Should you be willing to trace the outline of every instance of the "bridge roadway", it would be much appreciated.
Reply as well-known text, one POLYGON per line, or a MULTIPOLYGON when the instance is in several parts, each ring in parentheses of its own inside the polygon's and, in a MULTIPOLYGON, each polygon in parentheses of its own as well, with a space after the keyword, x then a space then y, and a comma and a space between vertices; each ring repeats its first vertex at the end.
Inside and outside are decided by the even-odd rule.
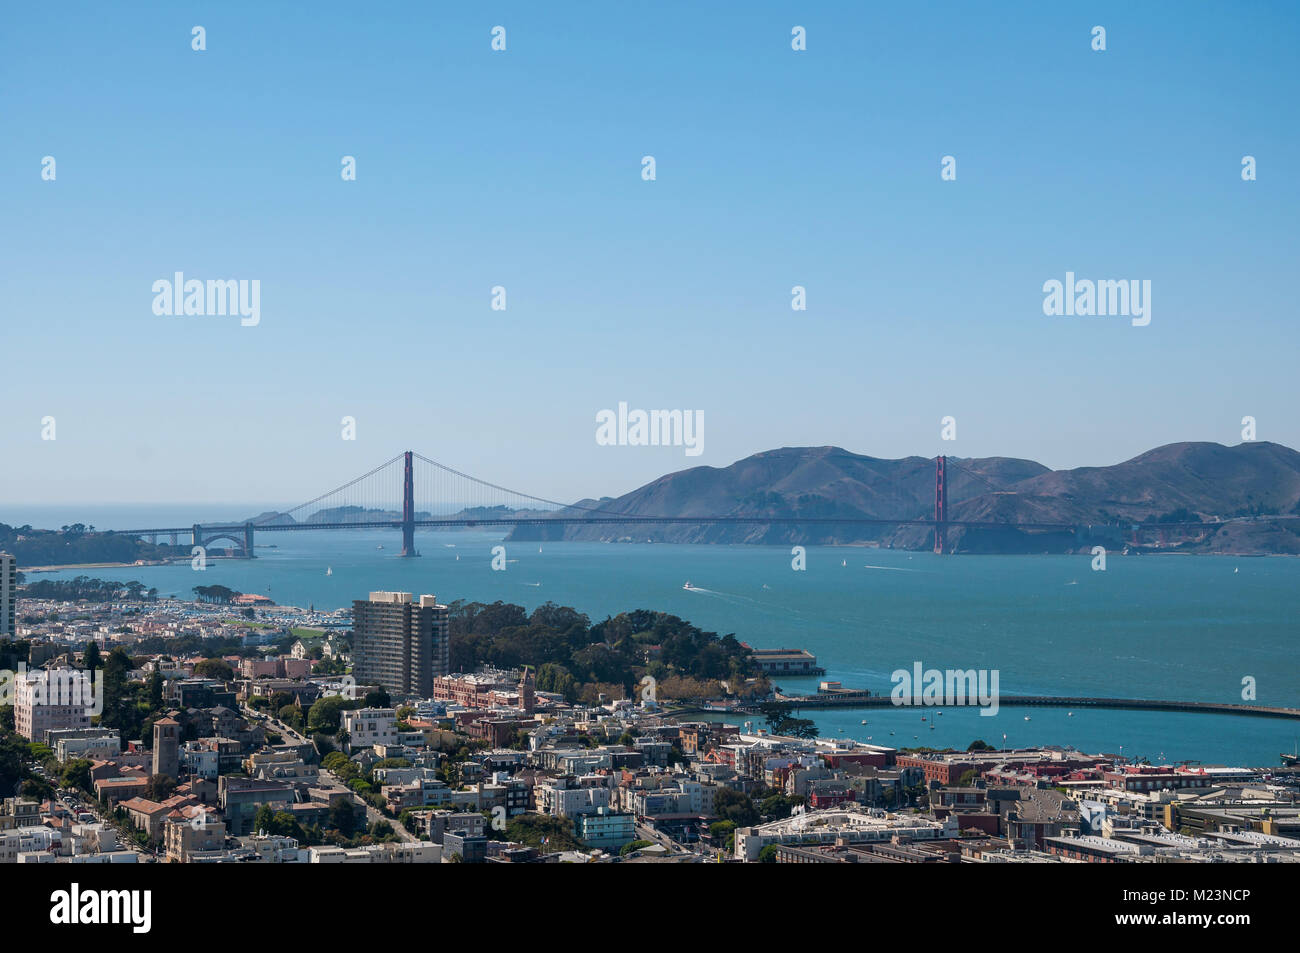
MULTIPOLYGON (((484 518, 452 517, 413 520, 418 528, 502 526, 536 526, 582 524, 642 524, 653 525, 676 524, 871 525, 883 526, 914 525, 933 527, 937 524, 933 518, 893 519, 854 517, 780 517, 764 515, 744 516, 677 516, 671 517, 624 515, 601 516, 484 518)), ((255 532, 280 532, 351 529, 402 529, 402 520, 347 522, 304 522, 287 524, 251 523, 255 532)), ((947 520, 945 526, 989 529, 1004 528, 1074 531, 1078 524, 1056 523, 947 520)), ((192 526, 100 531, 127 536, 188 534, 193 530, 192 526)), ((242 532, 248 527, 247 523, 223 524, 199 524, 205 532, 242 532)), ((1218 525, 1202 523, 1163 523, 1159 524, 1141 524, 1142 530, 1218 525)), ((1093 528, 1099 531, 1109 528, 1101 524, 1093 524, 1093 528)))
MULTIPOLYGON (((1001 695, 998 700, 999 707, 1047 707, 1080 709, 1093 708, 1184 712, 1241 715, 1279 718, 1300 719, 1300 708, 1280 707, 1227 703, 1142 699, 1052 696, 1001 695)), ((803 708, 848 708, 887 707, 933 709, 960 707, 947 704, 896 706, 889 694, 869 695, 859 692, 846 692, 841 696, 835 692, 822 695, 778 696, 777 703, 795 710, 803 708)), ((749 706, 742 710, 757 711, 757 706, 749 706)))

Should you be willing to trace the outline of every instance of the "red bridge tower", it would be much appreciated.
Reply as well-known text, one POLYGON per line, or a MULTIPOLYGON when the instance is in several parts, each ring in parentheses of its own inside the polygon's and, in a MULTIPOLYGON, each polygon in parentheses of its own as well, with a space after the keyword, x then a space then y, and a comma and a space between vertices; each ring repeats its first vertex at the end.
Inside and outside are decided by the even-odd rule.
POLYGON ((946 478, 946 456, 940 455, 936 459, 935 511, 934 550, 935 554, 943 554, 947 552, 946 541, 947 509, 946 478))

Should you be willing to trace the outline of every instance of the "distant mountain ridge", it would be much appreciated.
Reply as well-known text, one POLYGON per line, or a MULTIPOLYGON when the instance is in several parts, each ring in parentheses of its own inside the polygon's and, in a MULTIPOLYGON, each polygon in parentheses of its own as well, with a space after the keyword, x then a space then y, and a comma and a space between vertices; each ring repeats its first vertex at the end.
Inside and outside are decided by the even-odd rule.
MULTIPOLYGON (((1048 523, 1126 527, 1172 514, 1216 524, 1190 533, 1168 547, 1203 552, 1300 553, 1300 519, 1260 520, 1259 516, 1300 517, 1300 453, 1275 443, 1253 442, 1231 447, 1205 442, 1182 442, 1159 447, 1116 465, 1056 471, 1030 460, 1002 457, 947 459, 948 520, 977 522, 1048 523)), ((832 446, 765 450, 722 468, 702 466, 668 474, 618 498, 582 501, 559 513, 579 517, 596 508, 602 516, 747 516, 891 519, 931 519, 934 511, 935 465, 933 458, 878 459, 832 446)), ((628 540, 677 542, 856 543, 912 549, 929 548, 933 532, 924 526, 806 525, 756 524, 605 525, 517 527, 512 539, 628 540)), ((1075 534, 951 527, 948 542, 959 551, 984 552, 1069 551, 1083 546, 1075 534)))

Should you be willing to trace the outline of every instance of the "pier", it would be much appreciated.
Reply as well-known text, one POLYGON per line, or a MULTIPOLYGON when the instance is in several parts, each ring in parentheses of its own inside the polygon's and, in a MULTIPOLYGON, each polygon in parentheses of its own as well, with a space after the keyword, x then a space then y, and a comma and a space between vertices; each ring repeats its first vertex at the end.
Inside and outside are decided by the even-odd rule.
MULTIPOLYGON (((1293 719, 1300 719, 1300 708, 1280 707, 1244 704, 1168 700, 1064 696, 1002 695, 997 700, 998 707, 1047 707, 1077 709, 1095 708, 1222 714, 1293 719)), ((805 708, 939 708, 978 707, 974 705, 959 706, 946 703, 931 705, 895 705, 889 694, 873 694, 858 691, 821 693, 814 695, 778 695, 771 704, 781 705, 794 710, 805 708)), ((742 710, 757 711, 758 706, 750 706, 742 710)))

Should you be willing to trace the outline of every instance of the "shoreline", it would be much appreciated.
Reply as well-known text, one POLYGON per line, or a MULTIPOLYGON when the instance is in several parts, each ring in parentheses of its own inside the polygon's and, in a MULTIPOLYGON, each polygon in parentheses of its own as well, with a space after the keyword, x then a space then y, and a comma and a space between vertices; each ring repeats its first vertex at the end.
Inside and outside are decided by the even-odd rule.
MULTIPOLYGON (((189 562, 189 557, 164 561, 89 563, 61 564, 29 567, 19 565, 17 571, 23 573, 54 572, 78 569, 111 569, 122 568, 131 569, 154 568, 183 564, 189 562)), ((228 560, 236 557, 216 556, 207 556, 207 561, 228 560)))

